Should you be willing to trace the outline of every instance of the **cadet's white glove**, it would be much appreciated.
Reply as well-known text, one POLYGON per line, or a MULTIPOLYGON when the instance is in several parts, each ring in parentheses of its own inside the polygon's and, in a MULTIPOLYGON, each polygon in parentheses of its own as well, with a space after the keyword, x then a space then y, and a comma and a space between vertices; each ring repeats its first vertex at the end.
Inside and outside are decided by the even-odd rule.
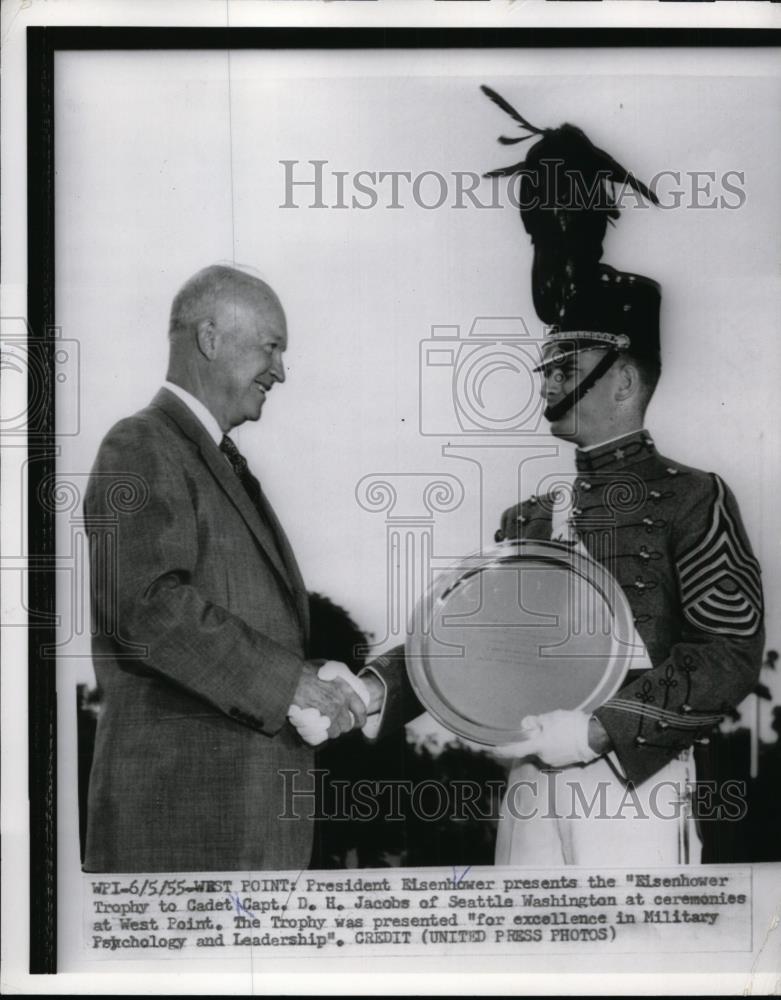
POLYGON ((600 755, 589 746, 588 737, 590 715, 581 711, 568 711, 559 710, 537 716, 526 716, 521 723, 521 728, 528 732, 528 737, 519 742, 496 747, 493 754, 502 758, 523 758, 535 756, 550 767, 558 768, 578 763, 588 763, 600 755))
POLYGON ((296 705, 291 705, 288 712, 288 719, 296 729, 303 740, 312 746, 316 746, 328 740, 328 729, 330 725, 330 720, 327 716, 323 716, 317 709, 312 707, 303 709, 296 705))
MULTIPOLYGON (((309 708, 303 709, 296 705, 291 705, 288 712, 288 718, 303 740, 312 746, 316 746, 326 741, 328 737, 328 729, 331 724, 330 718, 321 714, 316 708, 309 708)), ((325 681, 340 678, 351 686, 368 707, 370 699, 370 693, 364 681, 352 673, 346 665, 337 661, 328 661, 318 669, 318 679, 325 681)))

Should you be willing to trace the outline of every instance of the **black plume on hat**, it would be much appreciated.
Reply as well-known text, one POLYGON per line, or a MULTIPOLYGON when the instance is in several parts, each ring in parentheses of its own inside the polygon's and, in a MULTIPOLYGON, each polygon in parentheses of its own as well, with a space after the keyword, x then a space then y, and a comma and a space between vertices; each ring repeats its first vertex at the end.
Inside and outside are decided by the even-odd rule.
POLYGON ((521 162, 486 173, 486 177, 519 175, 519 199, 521 220, 534 245, 532 287, 534 307, 542 322, 556 326, 561 334, 570 333, 584 346, 589 331, 629 338, 629 351, 638 356, 659 359, 659 327, 660 285, 641 275, 622 272, 601 263, 606 226, 621 215, 613 186, 629 187, 654 204, 659 204, 654 193, 604 151, 595 146, 580 129, 568 123, 554 129, 540 129, 530 123, 493 89, 482 85, 483 92, 525 130, 525 134, 510 138, 501 135, 498 142, 509 146, 539 137, 521 162))

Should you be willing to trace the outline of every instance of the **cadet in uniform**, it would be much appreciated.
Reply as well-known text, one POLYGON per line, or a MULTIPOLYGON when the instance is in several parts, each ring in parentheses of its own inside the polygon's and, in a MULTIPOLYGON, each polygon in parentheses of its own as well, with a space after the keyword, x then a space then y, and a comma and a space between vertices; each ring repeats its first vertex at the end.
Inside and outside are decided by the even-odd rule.
POLYGON ((644 276, 620 272, 600 262, 607 221, 620 213, 608 184, 629 186, 652 202, 654 194, 571 125, 545 131, 530 125, 495 92, 483 90, 538 140, 522 163, 493 173, 521 173, 521 218, 535 246, 532 285, 535 310, 548 327, 541 370, 547 418, 553 435, 577 444, 573 485, 554 496, 533 497, 504 512, 496 539, 557 539, 583 548, 610 571, 629 600, 642 653, 620 691, 590 716, 582 712, 556 712, 526 721, 531 741, 503 749, 506 756, 519 758, 511 772, 497 842, 496 863, 549 864, 697 863, 701 851, 686 800, 695 779, 691 747, 708 742, 708 733, 752 690, 760 669, 764 637, 760 574, 731 491, 717 475, 688 467, 660 455, 644 425, 645 411, 660 375, 659 284, 644 276))

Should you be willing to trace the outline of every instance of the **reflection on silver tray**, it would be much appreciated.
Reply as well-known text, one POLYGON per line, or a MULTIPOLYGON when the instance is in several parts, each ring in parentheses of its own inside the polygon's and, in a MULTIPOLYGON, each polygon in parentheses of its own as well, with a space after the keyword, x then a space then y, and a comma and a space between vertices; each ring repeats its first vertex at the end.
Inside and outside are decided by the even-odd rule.
POLYGON ((594 710, 619 688, 637 647, 631 610, 621 588, 608 571, 580 549, 556 542, 511 541, 464 560, 458 568, 441 574, 419 604, 406 645, 407 673, 420 700, 436 719, 458 736, 492 746, 521 739, 520 719, 558 709, 594 710))

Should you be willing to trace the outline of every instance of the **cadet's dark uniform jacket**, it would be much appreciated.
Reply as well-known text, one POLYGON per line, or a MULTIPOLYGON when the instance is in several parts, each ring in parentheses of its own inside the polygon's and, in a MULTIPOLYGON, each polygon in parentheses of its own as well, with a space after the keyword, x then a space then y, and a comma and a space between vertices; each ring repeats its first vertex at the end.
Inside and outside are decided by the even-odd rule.
MULTIPOLYGON (((740 702, 754 687, 761 664, 764 637, 759 566, 751 551, 733 495, 718 476, 680 465, 659 455, 646 431, 576 455, 577 477, 573 484, 572 526, 589 553, 610 570, 628 598, 638 631, 646 646, 654 669, 629 673, 626 685, 595 713, 609 735, 627 777, 638 784, 694 742, 703 741, 729 708, 740 702)), ((533 497, 505 512, 496 539, 551 539, 553 499, 533 497)))

